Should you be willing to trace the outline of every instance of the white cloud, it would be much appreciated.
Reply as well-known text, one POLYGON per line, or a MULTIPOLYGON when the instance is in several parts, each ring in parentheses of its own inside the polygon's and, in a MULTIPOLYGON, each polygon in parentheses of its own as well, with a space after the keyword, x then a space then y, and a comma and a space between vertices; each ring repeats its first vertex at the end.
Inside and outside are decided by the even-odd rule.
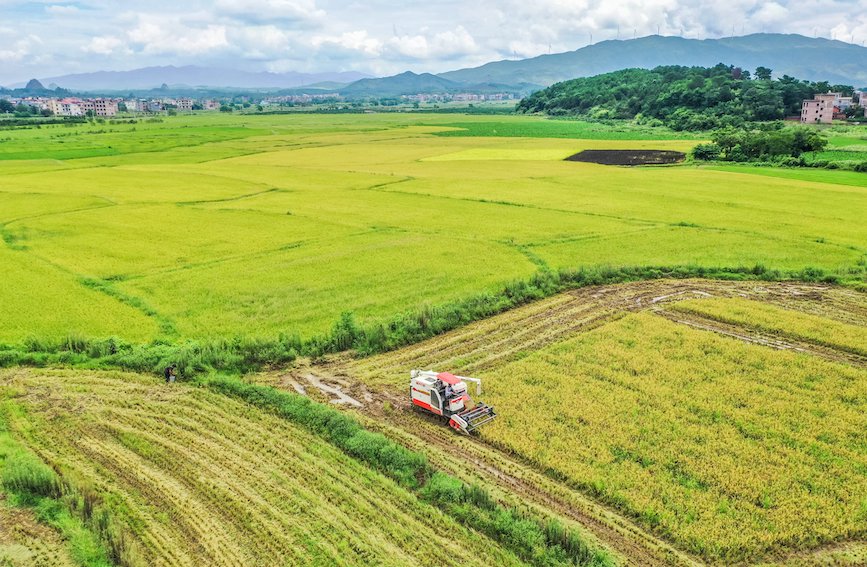
POLYGON ((46 6, 45 11, 50 14, 57 16, 66 16, 79 14, 81 11, 78 7, 73 5, 68 5, 54 4, 52 5, 46 6))
POLYGON ((30 58, 34 55, 34 47, 39 45, 43 42, 38 36, 30 35, 29 36, 12 41, 8 43, 4 42, 0 48, 0 62, 9 63, 18 63, 30 58))
POLYGON ((615 2, 598 0, 429 0, 190 0, 186 2, 155 0, 145 3, 119 3, 109 0, 0 0, 4 16, 0 29, 0 83, 35 75, 40 76, 76 71, 128 68, 158 64, 214 64, 230 67, 302 71, 350 69, 386 74, 407 70, 438 72, 516 56, 527 57, 576 49, 590 43, 619 37, 623 39, 657 33, 707 38, 765 31, 818 35, 858 43, 867 42, 867 0, 814 0, 809 3, 790 0, 619 0, 615 2), (44 37, 44 44, 31 38, 44 37))
POLYGON ((129 51, 126 47, 124 41, 117 37, 113 36, 101 36, 92 38, 89 44, 88 44, 81 48, 84 52, 89 53, 105 55, 109 55, 120 50, 127 52, 129 51))
POLYGON ((285 25, 287 23, 294 23, 304 25, 312 25, 321 22, 325 17, 325 12, 317 7, 313 0, 217 0, 214 6, 216 15, 231 17, 249 23, 266 23, 278 21, 285 25))
POLYGON ((191 27, 173 18, 145 16, 139 18, 138 24, 127 33, 128 40, 135 50, 148 54, 187 56, 204 55, 228 48, 230 44, 227 37, 227 29, 225 25, 210 24, 203 27, 191 27))

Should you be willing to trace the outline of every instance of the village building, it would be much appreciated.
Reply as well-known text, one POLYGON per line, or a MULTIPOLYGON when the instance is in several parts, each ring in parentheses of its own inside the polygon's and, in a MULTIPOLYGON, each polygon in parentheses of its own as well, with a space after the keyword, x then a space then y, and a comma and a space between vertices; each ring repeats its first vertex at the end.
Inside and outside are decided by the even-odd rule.
POLYGON ((856 91, 855 94, 858 100, 858 104, 863 108, 864 113, 864 117, 867 118, 867 90, 863 90, 859 91, 856 91))
POLYGON ((63 99, 52 99, 48 101, 47 107, 55 116, 83 116, 86 111, 80 99, 65 98, 63 99))
POLYGON ((817 94, 814 99, 802 101, 801 123, 810 124, 818 123, 829 124, 833 122, 836 106, 836 102, 840 96, 840 93, 829 93, 825 94, 817 94))

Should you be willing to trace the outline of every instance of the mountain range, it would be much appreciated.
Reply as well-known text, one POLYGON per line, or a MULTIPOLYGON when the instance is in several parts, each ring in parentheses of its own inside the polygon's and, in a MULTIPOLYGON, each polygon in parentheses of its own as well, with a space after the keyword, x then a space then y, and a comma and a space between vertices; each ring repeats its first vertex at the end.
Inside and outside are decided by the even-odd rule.
POLYGON ((150 89, 159 87, 163 84, 171 86, 264 89, 290 88, 320 83, 348 84, 371 76, 366 74, 352 71, 347 72, 302 73, 292 72, 278 73, 245 71, 241 70, 193 66, 156 66, 126 71, 102 71, 43 78, 41 82, 45 84, 55 83, 67 89, 85 91, 117 91, 150 89))
POLYGON ((57 84, 66 89, 82 91, 118 91, 155 88, 161 85, 192 87, 200 86, 243 89, 287 89, 307 86, 337 92, 347 97, 386 96, 421 93, 446 93, 472 90, 478 92, 498 91, 524 93, 569 79, 600 74, 627 68, 651 68, 662 65, 709 66, 722 63, 752 70, 759 66, 772 68, 776 76, 788 75, 802 79, 852 85, 856 87, 867 86, 867 48, 839 41, 791 34, 754 34, 746 36, 700 40, 657 35, 628 40, 608 40, 565 53, 543 55, 527 59, 490 62, 479 67, 456 70, 439 74, 405 72, 391 77, 375 78, 356 72, 322 73, 268 73, 192 66, 178 67, 151 67, 128 71, 105 71, 43 78, 43 84, 57 84))
POLYGON ((578 77, 592 76, 627 68, 653 68, 660 65, 711 66, 720 63, 733 65, 752 70, 759 66, 772 68, 776 76, 788 75, 801 79, 867 86, 867 48, 839 41, 788 34, 753 34, 739 37, 700 40, 669 36, 649 36, 631 40, 611 40, 601 42, 570 52, 540 56, 528 59, 492 62, 478 67, 442 73, 440 77, 456 82, 471 83, 487 82, 508 83, 525 82, 548 86, 554 83, 578 77))

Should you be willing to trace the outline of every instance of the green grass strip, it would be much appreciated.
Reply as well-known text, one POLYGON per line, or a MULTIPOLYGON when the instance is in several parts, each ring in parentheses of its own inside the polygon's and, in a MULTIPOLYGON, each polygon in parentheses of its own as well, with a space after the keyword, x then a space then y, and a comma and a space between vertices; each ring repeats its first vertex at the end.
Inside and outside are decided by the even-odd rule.
POLYGON ((344 313, 328 333, 303 340, 297 335, 282 335, 269 339, 256 339, 241 337, 203 341, 189 340, 168 341, 161 340, 148 344, 132 344, 117 338, 99 339, 71 336, 58 340, 49 340, 33 337, 17 345, 0 345, 0 367, 19 366, 70 366, 88 369, 120 369, 139 372, 159 373, 170 364, 176 364, 182 376, 216 372, 242 374, 270 366, 286 364, 301 356, 317 357, 353 349, 363 355, 385 352, 422 341, 465 325, 567 290, 596 285, 607 285, 648 280, 697 278, 723 280, 795 281, 843 284, 867 292, 867 261, 840 274, 812 268, 796 271, 778 271, 759 265, 748 267, 714 267, 691 266, 659 267, 597 267, 574 270, 541 270, 527 280, 512 281, 497 291, 478 294, 457 301, 414 309, 381 322, 358 326, 351 311, 344 313))
POLYGON ((368 431, 352 416, 302 396, 270 387, 250 384, 235 378, 211 377, 200 381, 203 385, 218 393, 242 400, 303 427, 333 444, 347 454, 393 480, 425 501, 439 508, 464 524, 486 535, 531 564, 540 566, 573 565, 601 567, 614 564, 612 558, 605 552, 592 548, 578 535, 555 521, 542 521, 496 503, 484 489, 476 485, 469 485, 455 477, 433 469, 424 455, 410 450, 379 433, 368 431))

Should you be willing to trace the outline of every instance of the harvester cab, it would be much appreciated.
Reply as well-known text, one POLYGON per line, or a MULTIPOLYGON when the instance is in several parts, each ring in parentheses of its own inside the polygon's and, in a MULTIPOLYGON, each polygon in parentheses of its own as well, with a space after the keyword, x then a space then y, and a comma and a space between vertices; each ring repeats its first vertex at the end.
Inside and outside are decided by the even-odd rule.
POLYGON ((474 404, 467 392, 467 382, 476 383, 477 395, 481 395, 481 379, 457 376, 450 373, 418 370, 411 370, 410 397, 414 406, 422 410, 442 417, 451 427, 460 432, 470 434, 479 427, 493 420, 496 416, 494 409, 486 404, 479 402, 474 404))

